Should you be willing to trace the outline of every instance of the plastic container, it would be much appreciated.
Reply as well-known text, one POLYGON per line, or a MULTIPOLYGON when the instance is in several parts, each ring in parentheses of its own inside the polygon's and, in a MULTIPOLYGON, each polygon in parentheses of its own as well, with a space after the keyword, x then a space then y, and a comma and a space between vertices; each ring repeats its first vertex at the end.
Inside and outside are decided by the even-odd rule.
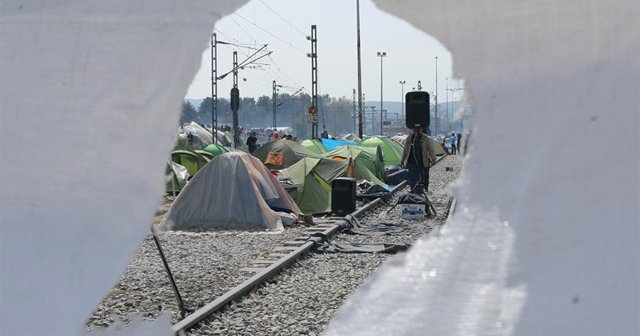
POLYGON ((409 219, 422 218, 426 217, 426 205, 422 204, 399 204, 400 209, 401 213, 401 217, 405 219, 409 219))

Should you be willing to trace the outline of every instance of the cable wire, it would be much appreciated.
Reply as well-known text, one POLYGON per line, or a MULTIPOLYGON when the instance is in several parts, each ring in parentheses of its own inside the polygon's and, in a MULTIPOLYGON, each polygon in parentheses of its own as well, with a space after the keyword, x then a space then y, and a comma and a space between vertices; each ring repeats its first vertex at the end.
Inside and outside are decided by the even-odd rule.
POLYGON ((298 32, 304 37, 306 38, 307 34, 303 32, 296 27, 279 14, 279 13, 272 8, 263 1, 261 0, 259 0, 260 2, 261 3, 275 14, 292 28, 298 32))
POLYGON ((253 25, 264 32, 270 35, 284 43, 297 50, 305 54, 306 56, 306 52, 290 43, 281 38, 275 34, 270 32, 256 24, 250 21, 239 14, 235 13, 234 15, 235 15, 239 17, 249 23, 253 25))

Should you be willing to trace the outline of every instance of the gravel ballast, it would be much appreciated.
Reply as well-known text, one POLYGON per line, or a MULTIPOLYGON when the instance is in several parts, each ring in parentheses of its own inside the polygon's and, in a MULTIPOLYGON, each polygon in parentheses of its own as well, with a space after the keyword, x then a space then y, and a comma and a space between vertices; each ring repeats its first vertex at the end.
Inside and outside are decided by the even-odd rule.
MULTIPOLYGON (((395 255, 358 253, 350 254, 325 254, 312 252, 243 298, 230 304, 223 310, 215 313, 188 331, 189 335, 320 335, 337 310, 357 287, 386 260, 395 255)), ((187 308, 193 310, 200 308, 252 275, 240 269, 251 266, 253 260, 262 258, 284 243, 304 234, 304 227, 288 228, 282 233, 205 232, 197 233, 171 232, 160 234, 161 242, 178 287, 187 308)), ((149 319, 155 318, 164 310, 171 310, 174 323, 181 319, 177 302, 163 267, 152 237, 148 235, 119 281, 105 297, 87 322, 88 329, 109 326, 116 319, 127 321, 129 313, 140 314, 149 319)), ((431 169, 429 198, 438 212, 437 218, 419 221, 416 229, 407 234, 372 237, 356 235, 338 234, 331 240, 345 242, 411 244, 421 236, 444 224, 453 195, 447 186, 459 176, 462 160, 462 156, 448 156, 431 169)), ((406 188, 386 203, 364 215, 360 220, 361 224, 366 225, 377 221, 398 224, 418 221, 401 219, 398 207, 386 213, 395 203, 400 193, 407 192, 406 188)))

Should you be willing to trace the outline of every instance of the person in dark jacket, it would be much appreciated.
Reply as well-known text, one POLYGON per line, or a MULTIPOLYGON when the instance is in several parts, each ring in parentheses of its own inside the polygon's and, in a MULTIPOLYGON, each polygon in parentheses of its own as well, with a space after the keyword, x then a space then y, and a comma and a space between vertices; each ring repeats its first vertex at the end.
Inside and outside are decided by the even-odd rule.
POLYGON ((249 153, 253 153, 253 152, 257 147, 257 138, 255 132, 251 132, 249 137, 248 137, 246 141, 246 145, 248 146, 249 152, 249 153))

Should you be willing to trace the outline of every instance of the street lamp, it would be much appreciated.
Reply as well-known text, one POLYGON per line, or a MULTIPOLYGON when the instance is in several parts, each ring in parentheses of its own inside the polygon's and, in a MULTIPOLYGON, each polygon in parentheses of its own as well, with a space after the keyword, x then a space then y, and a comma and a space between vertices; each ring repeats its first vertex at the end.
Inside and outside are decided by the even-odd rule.
POLYGON ((401 89, 402 95, 401 93, 402 103, 402 112, 405 119, 406 119, 405 107, 404 100, 404 88, 403 88, 406 81, 399 81, 400 86, 401 84, 401 89))
POLYGON ((273 80, 273 84, 272 89, 273 87, 272 97, 273 109, 272 120, 272 124, 274 132, 276 131, 276 108, 277 106, 276 101, 278 89, 282 87, 282 85, 277 85, 275 80, 273 80))
POLYGON ((449 91, 448 82, 448 78, 445 78, 445 102, 446 110, 447 122, 448 130, 450 131, 451 129, 449 115, 449 102, 448 89, 449 91))
POLYGON ((377 52, 377 56, 380 57, 381 74, 381 78, 380 85, 381 86, 380 91, 380 135, 383 135, 383 57, 386 57, 386 52, 377 52))

